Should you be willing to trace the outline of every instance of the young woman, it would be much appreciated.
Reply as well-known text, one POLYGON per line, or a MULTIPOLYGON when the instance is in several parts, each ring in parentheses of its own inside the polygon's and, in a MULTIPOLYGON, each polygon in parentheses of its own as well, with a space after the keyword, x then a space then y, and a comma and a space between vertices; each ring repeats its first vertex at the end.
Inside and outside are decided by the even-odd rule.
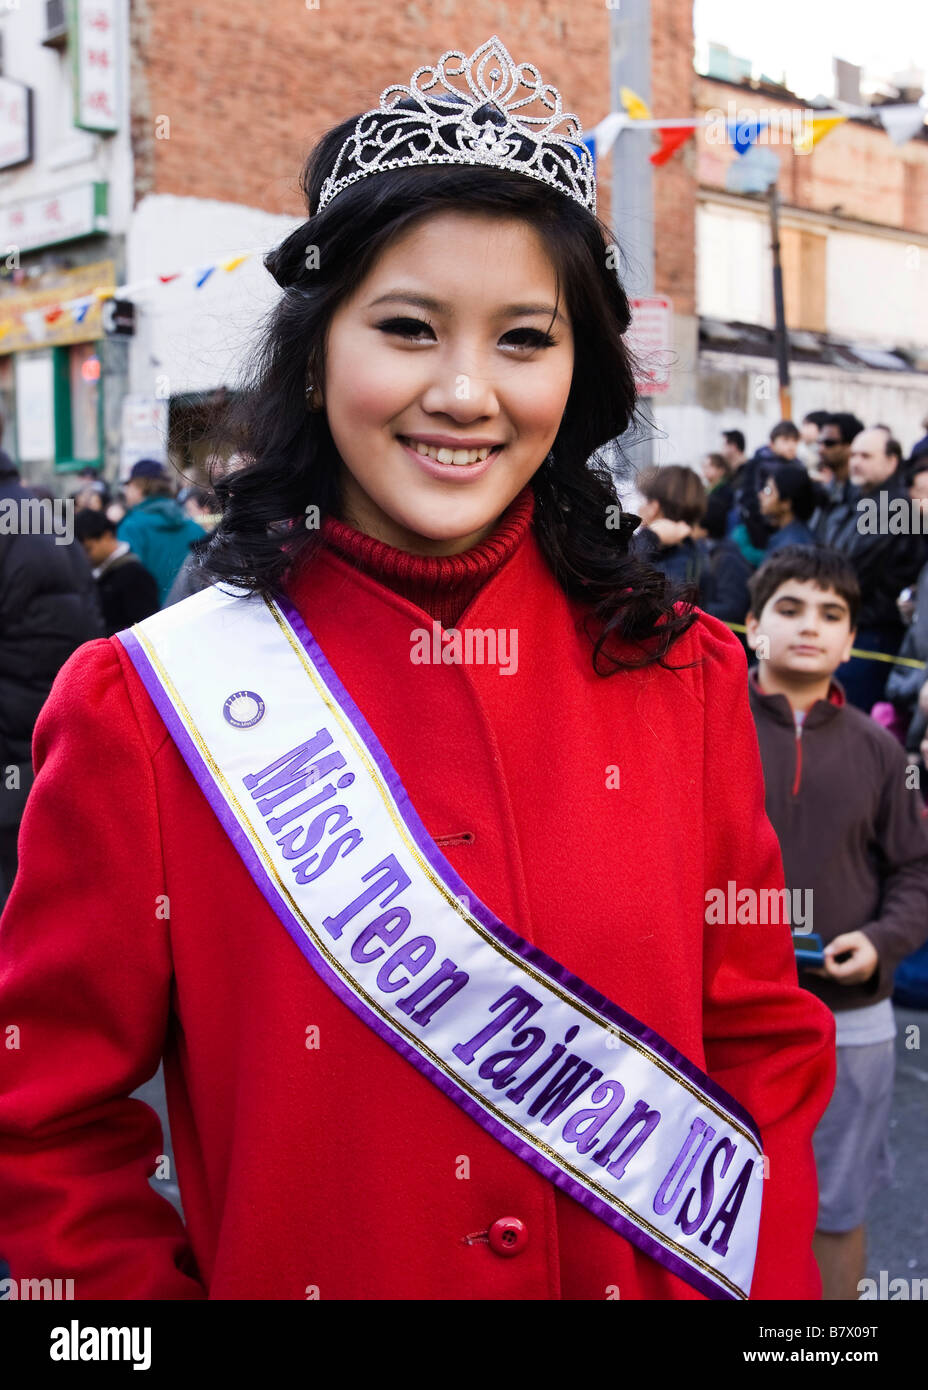
POLYGON ((786 462, 761 473, 758 501, 761 514, 774 529, 765 549, 768 555, 788 545, 814 546, 817 540, 807 524, 815 509, 816 501, 814 484, 803 464, 786 462))
POLYGON ((706 566, 706 557, 697 545, 692 532, 704 521, 706 510, 706 490, 696 471, 682 465, 666 465, 644 469, 638 480, 638 490, 642 499, 638 506, 642 523, 634 538, 632 549, 665 575, 682 586, 691 585, 700 587, 706 566))
POLYGON ((833 1089, 833 1021, 798 984, 788 928, 707 908, 721 892, 750 902, 782 887, 737 640, 718 622, 671 602, 664 579, 628 553, 631 530, 598 451, 627 430, 635 403, 625 335, 630 313, 595 206, 590 157, 551 87, 536 127, 514 103, 541 80, 493 38, 472 56, 452 53, 322 139, 303 176, 309 217, 265 262, 282 288, 234 433, 245 462, 217 484, 224 515, 209 547, 213 586, 116 637, 87 644, 64 666, 35 731, 36 782, 22 824, 22 868, 0 931, 0 1018, 20 1041, 6 1047, 0 1113, 0 1248, 13 1274, 68 1275, 78 1298, 674 1299, 819 1297, 811 1244, 817 1206, 811 1135, 833 1089), (153 1111, 130 1097, 162 1058, 185 1223, 149 1183, 164 1142, 153 1111))

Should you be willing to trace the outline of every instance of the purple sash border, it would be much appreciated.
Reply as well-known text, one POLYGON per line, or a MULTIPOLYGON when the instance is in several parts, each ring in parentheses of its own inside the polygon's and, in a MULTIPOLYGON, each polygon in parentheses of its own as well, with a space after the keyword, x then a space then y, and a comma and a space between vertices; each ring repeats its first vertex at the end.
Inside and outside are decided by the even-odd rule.
MULTIPOLYGON (((314 970, 350 1010, 502 1144, 647 1255, 711 1299, 732 1300, 737 1297, 659 1243, 621 1213, 588 1190, 500 1123, 412 1046, 376 1018, 338 976, 289 913, 250 842, 234 816, 173 705, 145 651, 130 628, 116 633, 165 725, 203 793, 262 894, 314 970)), ((501 922, 473 893, 432 840, 381 745, 293 604, 280 592, 274 599, 341 709, 357 731, 375 762, 419 851, 455 895, 467 897, 470 914, 505 947, 668 1062, 746 1128, 763 1151, 758 1129, 750 1114, 720 1086, 659 1035, 501 922)))

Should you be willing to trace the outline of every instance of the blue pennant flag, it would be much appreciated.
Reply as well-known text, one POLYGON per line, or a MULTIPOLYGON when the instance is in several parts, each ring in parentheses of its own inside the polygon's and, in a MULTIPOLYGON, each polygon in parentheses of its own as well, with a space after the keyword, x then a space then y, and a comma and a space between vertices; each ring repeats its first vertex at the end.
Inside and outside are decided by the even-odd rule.
POLYGON ((728 121, 728 135, 737 153, 742 156, 757 140, 761 132, 767 125, 766 121, 746 121, 728 121))

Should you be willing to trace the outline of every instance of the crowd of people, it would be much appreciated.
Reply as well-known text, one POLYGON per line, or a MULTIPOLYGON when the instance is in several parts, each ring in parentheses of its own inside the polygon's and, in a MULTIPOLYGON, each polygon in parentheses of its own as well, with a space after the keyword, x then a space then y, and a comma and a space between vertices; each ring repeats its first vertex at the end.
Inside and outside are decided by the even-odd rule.
MULTIPOLYGON (((33 777, 31 746, 34 724, 59 669, 78 646, 94 638, 109 636, 188 596, 202 586, 196 562, 220 516, 213 492, 199 486, 176 487, 173 471, 155 459, 141 459, 133 465, 123 486, 112 490, 93 468, 78 474, 67 498, 73 513, 73 543, 65 544, 45 528, 14 529, 0 539, 0 768, 4 772, 0 803, 0 911, 16 874, 18 830, 33 777)), ((25 498, 52 501, 53 493, 42 485, 26 485, 10 456, 0 448, 0 502, 16 510, 25 498)))
MULTIPOLYGON (((821 1201, 815 1248, 826 1298, 854 1298, 865 1267, 865 1218, 870 1199, 893 1171, 887 1135, 893 1090, 895 1026, 891 1003, 897 967, 922 955, 928 932, 928 823, 923 800, 907 776, 914 757, 928 767, 928 541, 919 526, 887 527, 888 503, 904 501, 909 518, 928 517, 928 434, 906 460, 887 425, 866 426, 852 414, 819 412, 773 426, 767 442, 748 458, 743 433, 732 428, 697 470, 679 464, 646 469, 638 479, 641 523, 631 544, 654 565, 687 587, 703 609, 735 628, 753 659, 748 688, 765 776, 766 810, 781 843, 788 893, 808 893, 821 952, 803 972, 802 982, 835 1011, 838 1084, 814 1138, 821 1201), (867 502, 876 504, 877 525, 863 524, 867 502)), ((0 803, 0 908, 15 875, 17 827, 32 779, 30 744, 33 725, 58 668, 79 643, 119 631, 202 587, 197 560, 219 518, 216 497, 202 487, 176 488, 164 464, 143 458, 116 493, 90 469, 73 492, 75 546, 58 547, 48 535, 21 535, 7 546, 0 596, 0 762, 18 773, 0 803)), ((9 457, 0 451, 0 498, 44 491, 25 487, 9 457)))
POLYGON ((887 725, 917 756, 928 711, 928 689, 920 706, 919 663, 928 659, 928 614, 923 600, 921 621, 917 617, 916 592, 928 600, 928 434, 916 443, 907 460, 889 425, 867 426, 853 414, 812 411, 798 427, 791 421, 778 422, 766 442, 749 458, 741 430, 725 430, 719 450, 704 456, 699 471, 679 464, 645 470, 639 480, 641 526, 634 543, 658 568, 681 582, 694 585, 700 607, 732 625, 743 626, 748 609, 750 577, 768 557, 787 545, 828 547, 847 557, 862 591, 855 652, 836 672, 849 702, 887 725))
POLYGON ((720 449, 702 459, 701 474, 680 464, 645 470, 639 481, 641 526, 632 542, 655 566, 694 592, 699 606, 742 632, 750 660, 749 691, 764 772, 766 811, 780 842, 802 982, 835 1011, 837 1076, 833 1097, 813 1136, 820 1195, 815 1247, 826 1299, 858 1299, 866 1267, 866 1218, 871 1199, 892 1177, 894 1166, 888 1139, 893 1094, 896 1027, 891 997, 924 1007, 928 999, 928 815, 920 784, 928 756, 928 435, 918 441, 907 459, 888 425, 867 426, 853 414, 814 411, 798 426, 782 420, 750 458, 740 430, 724 431, 720 449))

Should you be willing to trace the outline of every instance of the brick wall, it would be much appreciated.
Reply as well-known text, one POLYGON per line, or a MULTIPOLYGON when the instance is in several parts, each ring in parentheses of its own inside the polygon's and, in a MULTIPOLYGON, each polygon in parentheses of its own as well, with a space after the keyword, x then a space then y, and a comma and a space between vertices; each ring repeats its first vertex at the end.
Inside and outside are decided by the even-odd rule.
POLYGON ((535 62, 546 80, 554 82, 585 125, 593 125, 608 111, 608 12, 604 5, 557 3, 524 4, 524 0, 434 0, 386 5, 355 0, 319 0, 319 9, 309 9, 299 0, 257 5, 248 0, 214 0, 192 6, 179 0, 145 0, 134 6, 133 134, 139 175, 137 197, 147 191, 236 202, 294 216, 305 214, 296 182, 305 157, 323 131, 351 114, 375 106, 382 90, 392 82, 407 82, 412 71, 452 47, 470 52, 496 32, 517 61, 535 62), (170 139, 154 138, 157 116, 170 117, 170 139))
MULTIPOLYGON (((588 129, 610 111, 609 46, 610 13, 605 3, 502 0, 436 0, 385 5, 365 0, 320 0, 316 10, 296 0, 259 6, 248 0, 216 0, 192 5, 176 0, 135 0, 132 7, 132 129, 136 174, 135 200, 150 192, 228 201, 295 216, 305 215, 297 181, 305 156, 327 127, 375 104, 383 88, 395 81, 407 82, 412 71, 452 47, 470 52, 496 32, 517 61, 532 61, 588 129)), ((657 290, 672 295, 679 312, 693 312, 694 155, 686 150, 655 174, 657 290)), ((688 110, 692 96, 692 0, 652 0, 652 105, 657 114, 688 110)), ((598 171, 598 213, 608 225, 611 217, 611 160, 604 159, 598 171)))
MULTIPOLYGON (((919 233, 928 233, 928 139, 917 139, 896 148, 881 127, 848 120, 825 136, 808 155, 796 155, 787 143, 772 145, 781 160, 780 190, 784 204, 919 233)), ((779 100, 771 95, 700 77, 696 79, 697 106, 701 111, 726 110, 733 99, 739 112, 747 108, 802 109, 802 102, 779 100)), ((702 185, 724 189, 727 164, 739 157, 729 145, 711 143, 697 136, 698 176, 702 185)))

